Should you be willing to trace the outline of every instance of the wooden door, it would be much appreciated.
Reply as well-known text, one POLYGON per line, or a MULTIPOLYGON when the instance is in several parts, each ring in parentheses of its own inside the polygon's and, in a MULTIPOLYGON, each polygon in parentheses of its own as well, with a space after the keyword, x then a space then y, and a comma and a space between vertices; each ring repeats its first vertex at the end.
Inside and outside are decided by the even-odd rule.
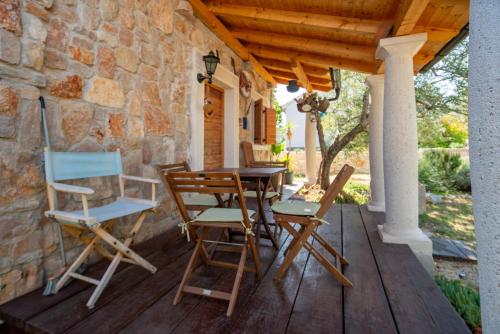
POLYGON ((224 167, 224 90, 212 84, 205 83, 205 97, 204 120, 204 168, 220 168, 224 167))
POLYGON ((265 142, 267 144, 276 144, 276 112, 274 109, 270 108, 266 108, 265 111, 265 115, 266 122, 265 127, 266 131, 265 142))

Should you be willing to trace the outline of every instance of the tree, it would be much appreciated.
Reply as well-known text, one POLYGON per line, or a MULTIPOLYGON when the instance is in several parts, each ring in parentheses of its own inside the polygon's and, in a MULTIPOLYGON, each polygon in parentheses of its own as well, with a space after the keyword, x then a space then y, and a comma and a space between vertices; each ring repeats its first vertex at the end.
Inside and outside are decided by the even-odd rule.
POLYGON ((307 104, 313 108, 307 111, 308 117, 312 117, 316 124, 317 129, 322 160, 318 172, 318 182, 323 190, 329 186, 330 180, 330 170, 333 162, 340 152, 344 150, 355 150, 366 149, 366 137, 362 140, 355 141, 360 138, 360 134, 366 133, 368 122, 369 113, 368 108, 368 92, 364 83, 364 76, 360 74, 342 71, 343 84, 346 88, 342 90, 339 99, 332 103, 328 103, 328 94, 317 94, 319 93, 306 94, 301 98, 296 100, 299 111, 306 112, 303 107, 307 104))
POLYGON ((447 55, 426 72, 419 73, 415 81, 419 136, 419 147, 444 147, 463 146, 468 137, 466 126, 467 122, 468 104, 467 84, 468 74, 468 39, 466 38, 460 43, 447 55))

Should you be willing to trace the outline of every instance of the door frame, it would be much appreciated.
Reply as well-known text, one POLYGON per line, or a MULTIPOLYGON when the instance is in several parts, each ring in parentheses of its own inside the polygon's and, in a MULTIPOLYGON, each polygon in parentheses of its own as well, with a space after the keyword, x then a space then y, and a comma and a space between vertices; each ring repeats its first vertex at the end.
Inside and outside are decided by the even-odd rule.
MULTIPOLYGON (((225 107, 224 98, 224 89, 220 87, 214 83, 210 84, 206 81, 202 84, 204 85, 205 97, 206 99, 206 94, 207 90, 212 89, 217 91, 222 94, 221 103, 222 101, 222 113, 223 113, 221 122, 224 122, 224 112, 225 114, 224 105, 225 107)), ((222 167, 226 167, 224 165, 224 155, 225 157, 224 150, 224 140, 225 136, 224 135, 224 126, 222 123, 222 141, 221 145, 222 153, 222 159, 223 159, 222 163, 222 167)), ((204 117, 204 126, 206 121, 204 117)), ((204 148, 206 143, 207 142, 204 142, 204 148)), ((203 158, 204 160, 205 155, 204 153, 203 158)), ((205 164, 204 167, 205 169, 205 164)))
MULTIPOLYGON (((214 84, 224 89, 224 167, 229 168, 239 168, 239 77, 225 67, 219 64, 213 79, 214 84)), ((192 58, 191 88, 190 113, 191 124, 190 163, 193 170, 202 170, 204 166, 204 117, 203 106, 205 95, 204 88, 204 84, 198 82, 196 77, 197 73, 205 73, 205 69, 201 52, 193 47, 192 58)))

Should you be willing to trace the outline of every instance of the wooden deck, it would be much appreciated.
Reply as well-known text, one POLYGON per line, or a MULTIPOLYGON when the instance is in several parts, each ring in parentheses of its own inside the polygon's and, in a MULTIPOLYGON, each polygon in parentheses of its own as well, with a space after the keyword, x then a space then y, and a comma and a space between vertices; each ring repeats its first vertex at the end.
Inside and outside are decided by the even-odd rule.
MULTIPOLYGON (((470 333, 464 322, 456 313, 407 246, 382 244, 375 227, 383 221, 383 214, 368 213, 365 208, 352 205, 335 205, 325 218, 334 223, 321 226, 321 234, 339 248, 351 263, 345 270, 345 274, 354 284, 354 288, 343 288, 304 249, 281 282, 274 281, 273 276, 283 259, 283 250, 290 240, 284 233, 280 251, 276 252, 269 246, 261 246, 261 256, 265 277, 258 284, 252 274, 246 274, 243 280, 234 314, 229 320, 225 315, 227 304, 217 300, 188 294, 177 307, 172 305, 174 295, 189 256, 192 245, 180 238, 176 230, 139 245, 135 248, 160 270, 154 275, 138 267, 122 265, 92 311, 84 306, 93 288, 82 282, 73 282, 55 296, 43 297, 40 289, 0 306, 0 318, 5 321, 5 332, 75 333, 313 333, 470 333)), ((235 272, 201 267, 196 272, 196 283, 210 288, 230 290, 235 272)), ((90 268, 87 273, 101 274, 105 265, 101 263, 90 268)))

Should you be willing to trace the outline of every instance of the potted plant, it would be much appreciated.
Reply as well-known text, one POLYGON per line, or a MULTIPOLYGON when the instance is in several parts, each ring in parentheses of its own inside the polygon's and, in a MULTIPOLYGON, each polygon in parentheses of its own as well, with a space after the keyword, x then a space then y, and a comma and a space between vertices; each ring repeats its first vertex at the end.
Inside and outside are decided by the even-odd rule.
POLYGON ((292 162, 292 158, 290 155, 291 144, 291 140, 293 135, 292 128, 293 128, 293 124, 291 122, 287 122, 286 127, 286 136, 288 143, 287 148, 287 152, 286 156, 284 160, 285 161, 287 162, 288 170, 284 173, 285 178, 284 182, 288 185, 293 184, 293 173, 292 162))
POLYGON ((286 172, 284 174, 284 183, 288 185, 294 184, 293 183, 294 176, 293 169, 293 159, 289 152, 288 151, 284 159, 287 163, 288 168, 286 172))

